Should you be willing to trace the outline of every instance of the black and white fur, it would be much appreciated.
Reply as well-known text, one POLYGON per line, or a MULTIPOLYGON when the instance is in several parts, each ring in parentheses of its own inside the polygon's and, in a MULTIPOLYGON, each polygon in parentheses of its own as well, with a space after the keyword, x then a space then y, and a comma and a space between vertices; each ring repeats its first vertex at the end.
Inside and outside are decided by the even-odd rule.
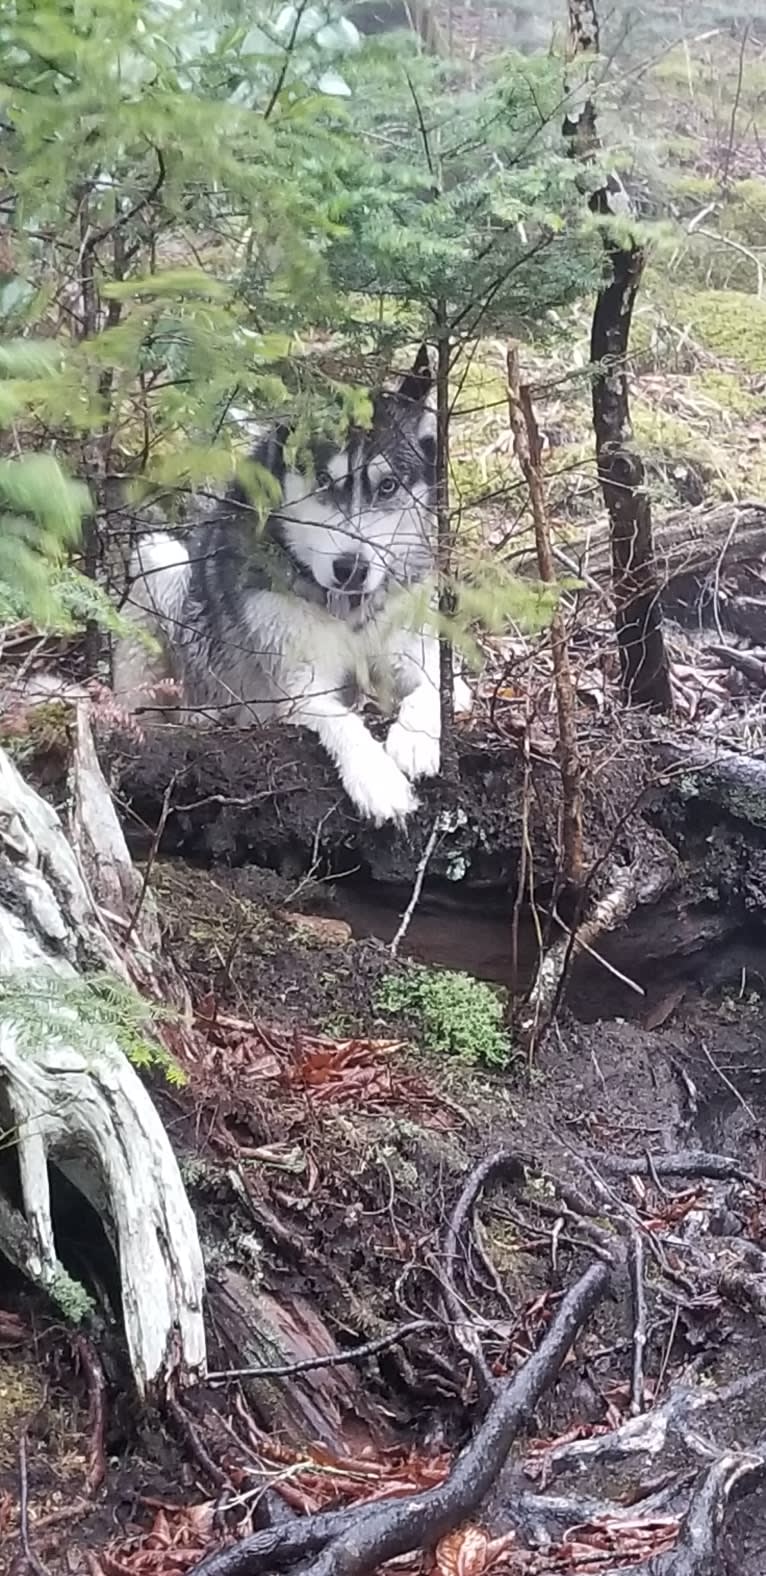
POLYGON ((133 709, 152 703, 152 685, 174 678, 186 707, 207 719, 218 717, 243 725, 278 718, 313 729, 336 765, 345 789, 360 812, 378 824, 402 820, 418 805, 412 782, 440 770, 439 644, 428 624, 434 569, 432 540, 435 494, 435 423, 429 404, 432 374, 424 348, 396 391, 376 397, 370 430, 352 430, 344 447, 318 443, 313 447, 313 477, 286 466, 284 429, 274 430, 252 456, 277 481, 283 498, 261 530, 243 492, 234 489, 219 509, 195 525, 183 540, 164 533, 146 536, 135 552, 126 615, 162 640, 163 654, 159 663, 140 642, 121 641, 115 654, 115 688, 119 702, 133 709), (396 715, 383 746, 374 739, 358 711, 370 697, 396 715))

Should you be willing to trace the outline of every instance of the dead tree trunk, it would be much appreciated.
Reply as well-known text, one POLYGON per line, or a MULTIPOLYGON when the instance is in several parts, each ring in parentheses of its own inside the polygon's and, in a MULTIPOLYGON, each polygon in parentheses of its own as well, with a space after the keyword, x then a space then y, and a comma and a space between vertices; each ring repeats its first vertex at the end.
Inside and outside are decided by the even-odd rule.
MULTIPOLYGON (((611 227, 604 227, 605 278, 597 297, 591 336, 593 418, 599 479, 611 522, 612 566, 616 627, 623 691, 627 704, 662 711, 672 710, 672 694, 663 635, 660 593, 653 552, 651 508, 643 462, 633 443, 626 368, 632 313, 646 258, 642 246, 633 239, 616 238, 611 227)), ((585 164, 591 161, 598 145, 596 113, 586 66, 579 93, 575 89, 562 128, 572 156, 585 164)), ((573 61, 599 50, 599 29, 594 0, 569 0, 570 50, 573 61)), ((589 196, 590 210, 604 219, 630 213, 630 206, 622 182, 614 176, 589 196)))
POLYGON ((136 913, 137 881, 93 747, 85 706, 77 714, 70 781, 71 822, 67 833, 55 810, 23 779, 5 752, 0 750, 0 1110, 3 1130, 12 1133, 18 1165, 20 1206, 0 1189, 0 1251, 72 1318, 86 1315, 89 1299, 61 1263, 53 1221, 50 1161, 74 1184, 99 1214, 119 1262, 126 1339, 138 1391, 163 1383, 171 1373, 197 1378, 206 1365, 203 1315, 204 1271, 194 1216, 187 1201, 175 1156, 153 1103, 119 1042, 119 1032, 100 1023, 92 974, 106 974, 129 989, 132 975, 152 982, 155 961, 151 901, 136 913), (118 937, 130 936, 130 972, 118 937))

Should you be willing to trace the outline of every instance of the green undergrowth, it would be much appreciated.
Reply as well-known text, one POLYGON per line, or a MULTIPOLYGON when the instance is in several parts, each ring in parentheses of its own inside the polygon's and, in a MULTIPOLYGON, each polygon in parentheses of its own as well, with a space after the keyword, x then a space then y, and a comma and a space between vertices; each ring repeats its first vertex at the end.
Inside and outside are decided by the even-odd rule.
POLYGON ((64 1041, 85 1055, 101 1052, 106 1044, 116 1045, 137 1069, 160 1068, 169 1083, 179 1085, 185 1083, 185 1075, 154 1035, 154 1027, 160 1021, 169 1021, 177 1016, 171 1009, 143 999, 131 986, 105 971, 85 977, 66 977, 47 971, 20 970, 0 976, 0 1021, 12 1025, 20 1047, 33 1052, 42 1037, 64 1041))
POLYGON ((744 291, 723 290, 680 291, 676 300, 675 322, 685 324, 704 347, 723 360, 736 363, 744 372, 755 375, 766 372, 766 302, 744 291))
POLYGON ((505 1067, 512 1053, 512 1044, 504 1023, 503 1001, 491 986, 461 971, 439 970, 411 964, 406 971, 392 975, 383 982, 377 996, 376 1005, 381 1012, 401 1015, 415 1023, 425 1052, 451 1055, 468 1065, 483 1062, 505 1067))

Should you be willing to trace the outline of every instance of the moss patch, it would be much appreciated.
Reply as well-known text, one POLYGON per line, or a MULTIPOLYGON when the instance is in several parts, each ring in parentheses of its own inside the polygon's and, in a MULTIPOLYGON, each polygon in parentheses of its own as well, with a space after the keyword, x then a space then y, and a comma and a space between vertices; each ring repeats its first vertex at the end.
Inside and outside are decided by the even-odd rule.
POLYGON ((688 323, 693 333, 705 347, 723 359, 735 362, 750 374, 766 373, 766 303, 754 296, 741 291, 708 290, 682 293, 677 304, 678 315, 688 323))
POLYGON ((497 993, 488 985, 463 972, 413 966, 384 981, 377 998, 377 1005, 384 1012, 403 1013, 416 1022, 426 1051, 453 1055, 468 1063, 484 1061, 490 1064, 506 1065, 511 1051, 510 1040, 503 1026, 503 1005, 497 993))

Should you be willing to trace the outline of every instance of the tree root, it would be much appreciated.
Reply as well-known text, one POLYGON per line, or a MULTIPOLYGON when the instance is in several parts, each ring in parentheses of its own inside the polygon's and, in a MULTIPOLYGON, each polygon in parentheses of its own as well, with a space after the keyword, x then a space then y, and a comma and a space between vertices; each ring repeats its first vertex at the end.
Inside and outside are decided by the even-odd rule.
POLYGON ((264 1550, 265 1533, 255 1536, 197 1566, 191 1576, 250 1576, 276 1563, 294 1563, 317 1551, 319 1557, 307 1568, 311 1576, 358 1576, 416 1548, 433 1545, 474 1511, 494 1482, 519 1431, 542 1394, 552 1385, 579 1331, 609 1289, 610 1273, 603 1264, 590 1267, 564 1298, 539 1348, 514 1377, 503 1384, 472 1442, 459 1457, 452 1472, 443 1484, 411 1497, 355 1510, 343 1523, 313 1516, 301 1524, 269 1535, 269 1552, 264 1550), (284 1554, 289 1539, 290 1556, 284 1554))
POLYGON ((495 1153, 473 1170, 462 1191, 451 1217, 445 1240, 444 1253, 444 1280, 442 1284, 442 1294, 447 1316, 453 1321, 455 1338, 468 1357, 475 1377, 480 1401, 484 1407, 497 1392, 498 1386, 484 1355, 475 1326, 466 1321, 463 1308, 455 1288, 455 1269, 460 1234, 481 1192, 490 1180, 505 1176, 513 1180, 524 1179, 524 1165, 519 1156, 512 1151, 502 1150, 495 1153))

